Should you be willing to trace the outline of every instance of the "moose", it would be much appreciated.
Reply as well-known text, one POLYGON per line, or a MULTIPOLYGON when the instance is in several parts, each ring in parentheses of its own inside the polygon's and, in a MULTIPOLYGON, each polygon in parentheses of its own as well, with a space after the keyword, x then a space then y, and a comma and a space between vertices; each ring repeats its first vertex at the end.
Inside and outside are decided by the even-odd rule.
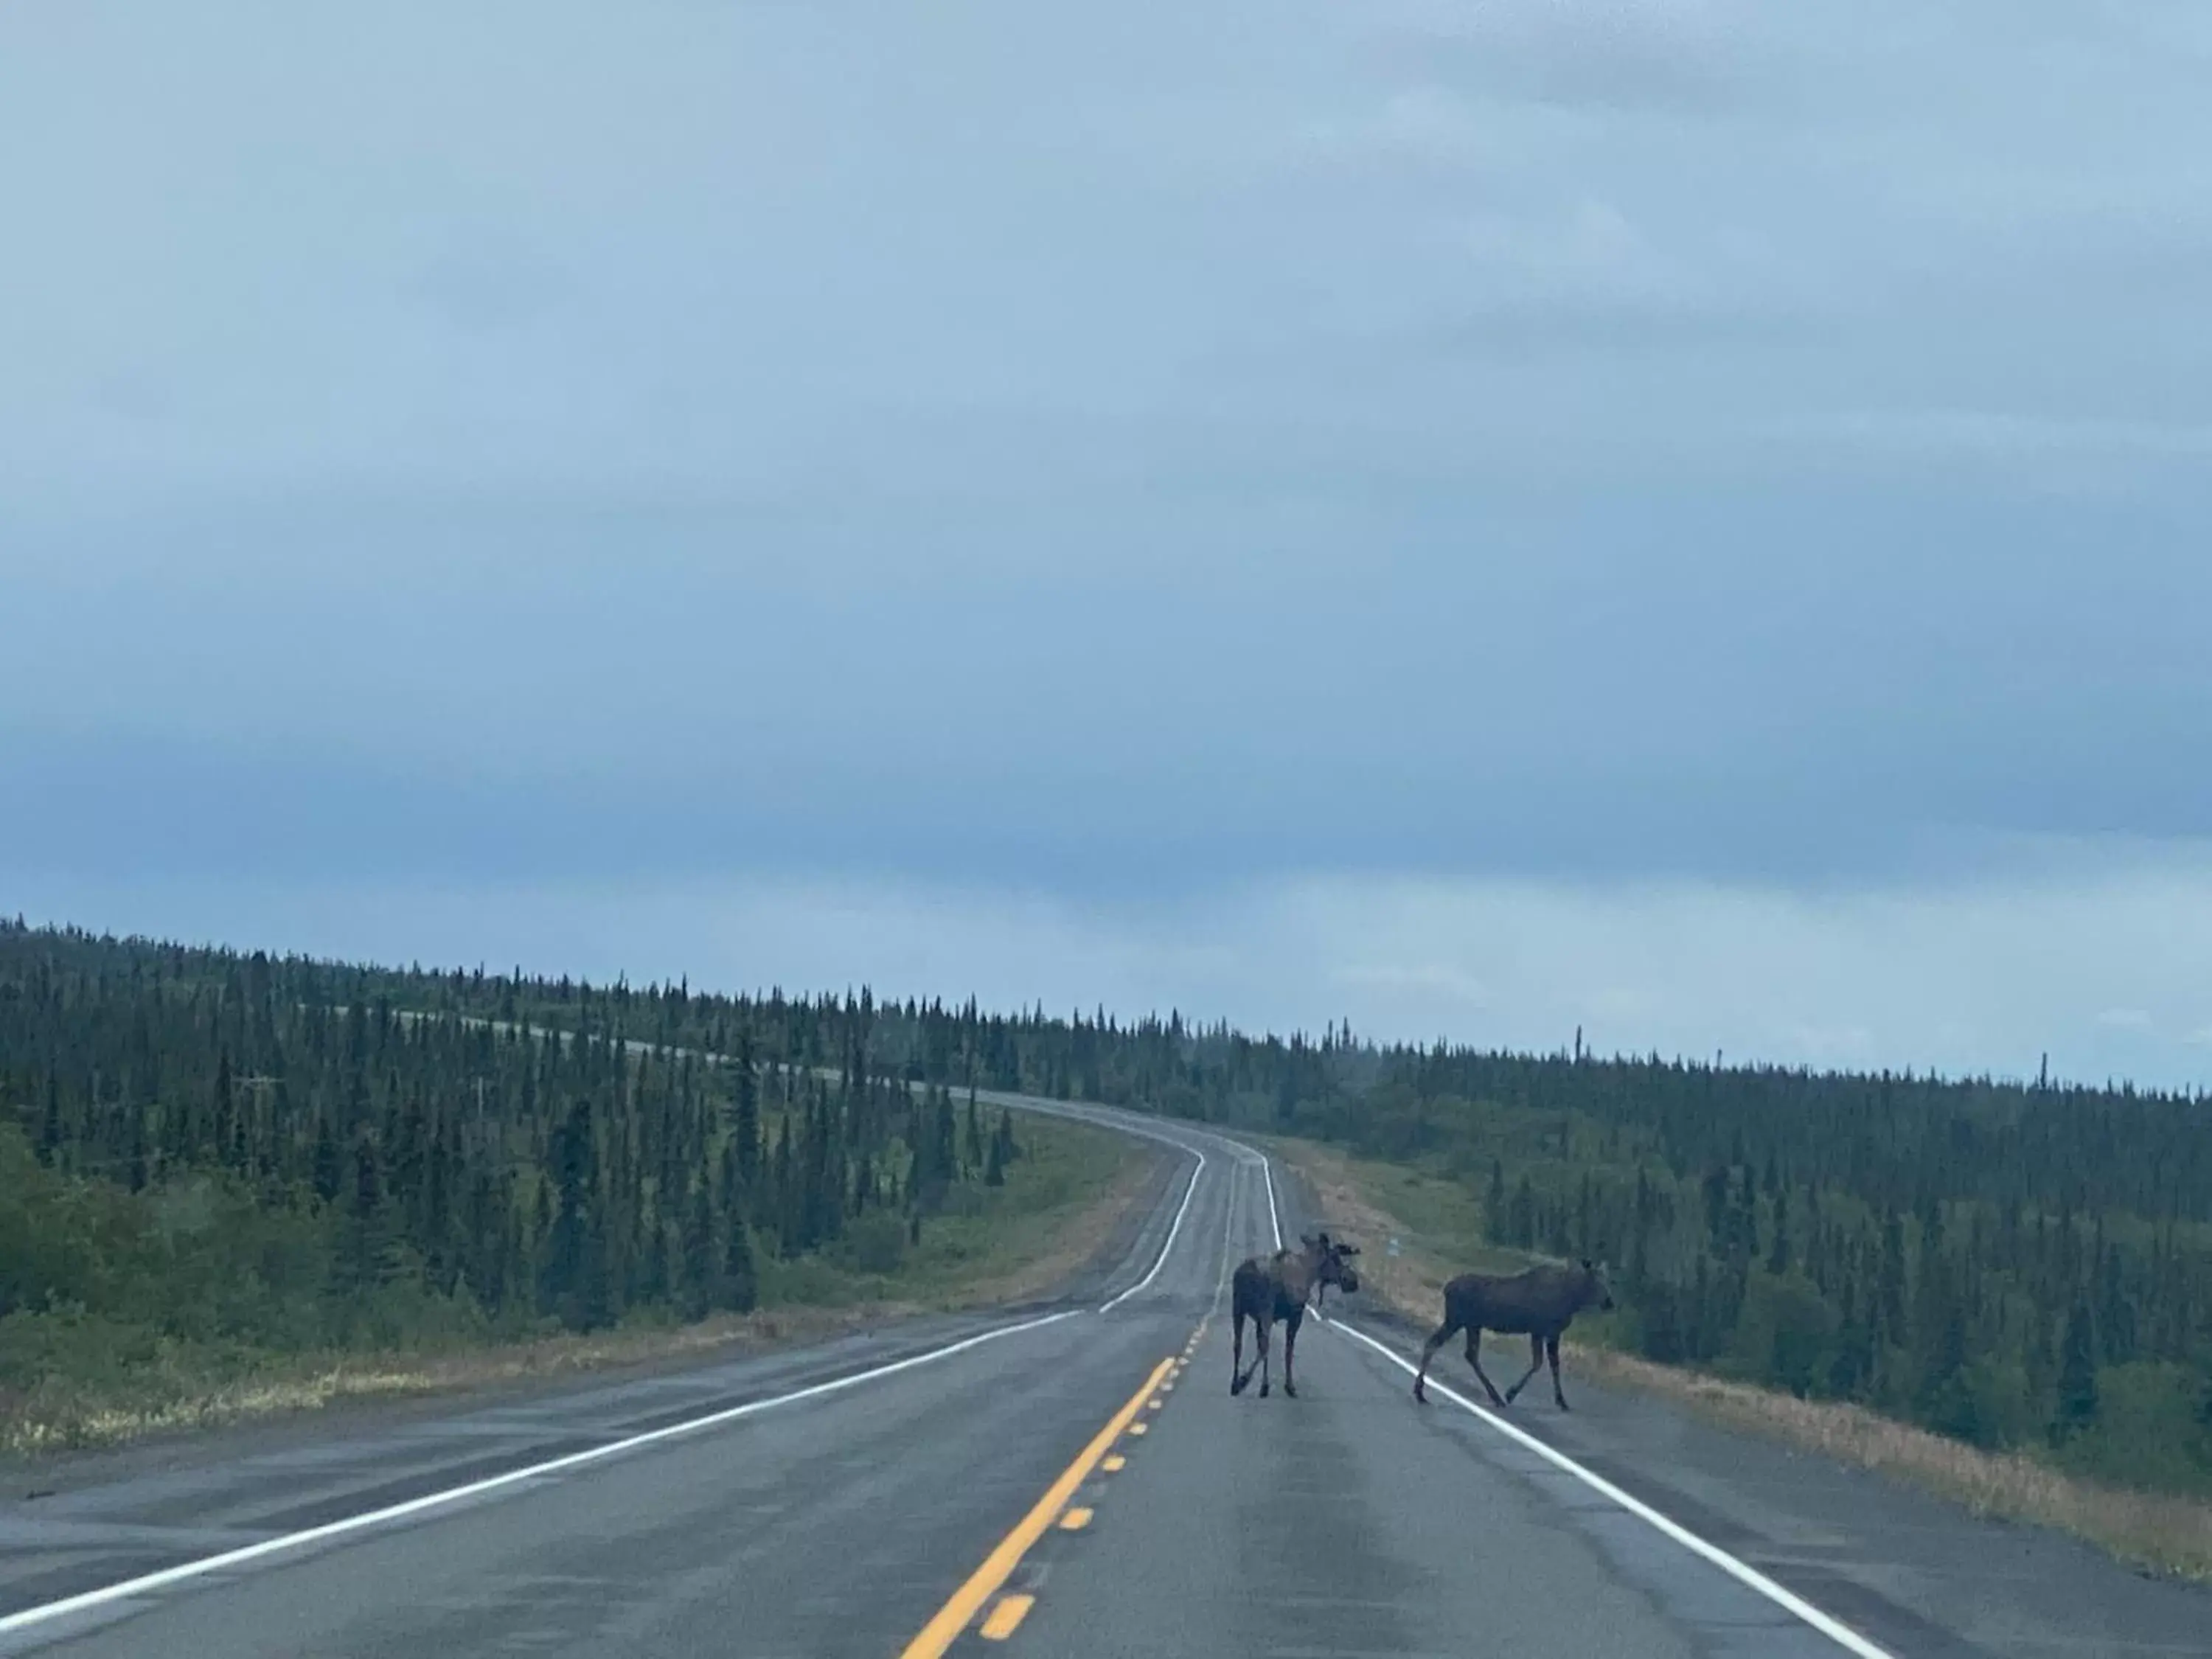
POLYGON ((1548 1359, 1557 1406, 1562 1412, 1569 1409, 1559 1383, 1559 1338, 1578 1311, 1592 1307, 1608 1311, 1615 1306, 1604 1271, 1585 1258, 1577 1267, 1540 1266, 1514 1276, 1462 1275, 1444 1285, 1443 1322, 1425 1343, 1413 1393, 1416 1402, 1425 1403, 1425 1380, 1431 1358, 1457 1331, 1466 1331, 1465 1356, 1495 1407, 1508 1407, 1548 1359), (1480 1336, 1485 1329, 1502 1334, 1528 1334, 1532 1343, 1529 1370, 1501 1396, 1478 1359, 1480 1336))
MULTIPOLYGON (((1328 1280, 1316 1277, 1313 1285, 1313 1304, 1316 1310, 1325 1310, 1325 1293, 1328 1280)), ((1358 1246, 1340 1243, 1334 1246, 1336 1255, 1340 1258, 1349 1258, 1360 1254, 1358 1246)), ((1356 1273, 1354 1279, 1356 1286, 1356 1273)))
POLYGON ((1269 1259, 1249 1258, 1237 1267, 1232 1280, 1233 1339, 1231 1395, 1242 1395, 1255 1370, 1261 1374, 1260 1397, 1268 1395, 1270 1331, 1277 1320, 1285 1323, 1285 1395, 1297 1398, 1292 1370, 1295 1343, 1310 1296, 1318 1285, 1333 1284, 1347 1294, 1357 1291, 1359 1280, 1347 1261, 1358 1248, 1333 1241, 1326 1231, 1302 1237, 1298 1249, 1279 1249, 1269 1259), (1249 1318, 1255 1327, 1256 1354, 1252 1368, 1243 1368, 1242 1359, 1244 1324, 1249 1318))

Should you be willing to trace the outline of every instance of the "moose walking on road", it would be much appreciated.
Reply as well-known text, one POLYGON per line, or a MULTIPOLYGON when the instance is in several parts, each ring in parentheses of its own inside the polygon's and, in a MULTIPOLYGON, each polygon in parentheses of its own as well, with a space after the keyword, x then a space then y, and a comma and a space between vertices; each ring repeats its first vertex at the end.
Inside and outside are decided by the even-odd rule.
POLYGON ((1558 1408, 1569 1410, 1559 1382, 1559 1339, 1577 1314, 1589 1306, 1609 1311, 1615 1305, 1602 1270, 1586 1259, 1575 1267, 1540 1266, 1516 1276, 1462 1275, 1444 1286, 1444 1321, 1425 1343, 1413 1395, 1417 1402, 1425 1402, 1425 1377, 1433 1356, 1458 1330, 1466 1331, 1465 1355, 1494 1406, 1507 1407, 1548 1359, 1558 1408), (1532 1342, 1529 1370, 1501 1396, 1479 1363, 1479 1340, 1484 1329, 1504 1334, 1528 1334, 1532 1342))
MULTIPOLYGON (((1325 1307, 1325 1293, 1329 1279, 1317 1277, 1314 1281, 1312 1288, 1313 1304, 1316 1310, 1323 1310, 1325 1307)), ((1334 1253, 1341 1260, 1358 1255, 1359 1252, 1358 1246, 1339 1243, 1334 1246, 1334 1253)), ((1356 1289, 1356 1273, 1353 1278, 1356 1289)))
POLYGON ((1327 1232, 1302 1237, 1299 1249, 1279 1249, 1270 1259, 1249 1258, 1237 1267, 1232 1281, 1232 1395, 1242 1395, 1255 1370, 1261 1374, 1260 1396, 1268 1395, 1270 1329, 1278 1320, 1285 1323, 1285 1395, 1296 1398, 1292 1368, 1295 1343, 1310 1295, 1318 1284, 1333 1284, 1346 1293, 1358 1291, 1358 1278, 1346 1260, 1357 1248, 1331 1241, 1327 1232), (1241 1365, 1244 1325, 1249 1318, 1255 1326, 1257 1351, 1252 1369, 1241 1365))

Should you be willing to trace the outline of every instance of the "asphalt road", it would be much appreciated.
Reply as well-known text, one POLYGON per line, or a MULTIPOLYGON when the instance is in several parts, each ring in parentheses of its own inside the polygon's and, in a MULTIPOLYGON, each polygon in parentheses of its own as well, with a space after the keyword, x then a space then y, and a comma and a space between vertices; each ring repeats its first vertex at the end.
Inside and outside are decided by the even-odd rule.
POLYGON ((1522 1405, 1506 1426, 1443 1398, 1419 1410, 1391 1352, 1413 1346, 1404 1332, 1309 1322, 1298 1351, 1299 1398, 1229 1398, 1225 1276, 1237 1260, 1310 1224, 1307 1205, 1253 1152, 1187 1127, 1060 1107, 1175 1141, 1181 1160, 1097 1272, 1059 1302, 989 1317, 915 1322, 801 1351, 365 1423, 302 1426, 210 1442, 203 1453, 63 1470, 52 1495, 0 1501, 0 1654, 283 1656, 1018 1654, 1352 1656, 1532 1651, 1547 1655, 2212 1655, 2212 1595, 2142 1580, 2063 1540, 1975 1521, 1883 1482, 1719 1433, 1648 1401, 1610 1398, 1568 1379, 1576 1415, 1522 1405))

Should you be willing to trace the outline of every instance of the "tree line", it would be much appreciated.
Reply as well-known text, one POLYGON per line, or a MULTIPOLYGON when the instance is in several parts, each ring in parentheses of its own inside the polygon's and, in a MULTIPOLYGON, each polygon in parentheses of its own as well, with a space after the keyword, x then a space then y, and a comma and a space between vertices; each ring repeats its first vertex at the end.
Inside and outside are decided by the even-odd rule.
POLYGON ((129 943, 0 926, 0 1133, 15 1138, 0 1218, 0 1310, 114 1308, 186 1273, 203 1284, 198 1335, 243 1334, 285 1346, 356 1339, 364 1322, 407 1326, 431 1303, 591 1330, 643 1306, 693 1317, 756 1304, 763 1253, 793 1260, 839 1246, 865 1271, 890 1271, 931 1217, 974 1188, 1000 1185, 1023 1150, 1008 1113, 987 1114, 941 1084, 917 1089, 872 1060, 864 1022, 847 1019, 830 1067, 763 1057, 750 1020, 722 1023, 712 1050, 629 1033, 621 1017, 558 1027, 438 1006, 422 977, 349 971, 302 961, 129 943))
POLYGON ((1256 1035, 1167 1016, 1007 1011, 857 994, 733 995, 471 969, 399 970, 0 927, 0 1097, 44 1168, 132 1187, 213 1168, 268 1210, 332 1217, 356 1280, 409 1279, 586 1325, 659 1298, 686 1311, 744 1304, 750 1254, 864 1246, 879 1259, 963 1185, 998 1180, 1016 1147, 1009 1118, 978 1113, 976 1088, 1093 1099, 1172 1115, 1314 1136, 1427 1169, 1463 1188, 1494 1241, 1521 1250, 1609 1257, 1624 1294, 1620 1338, 1652 1358, 1709 1365, 1809 1395, 1851 1400, 1985 1445, 2027 1445, 2132 1480, 2212 1481, 2212 1109, 2199 1095, 1889 1072, 1857 1074, 1662 1060, 1488 1052, 1456 1045, 1376 1045, 1338 1025, 1316 1035, 1256 1035))
POLYGON ((1327 1127, 1365 1152, 1434 1165, 1479 1193, 1486 1231, 1496 1243, 1547 1255, 1609 1256, 1628 1311, 1619 1323, 1626 1343, 1653 1360, 1695 1363, 1808 1396, 1850 1401, 1988 1448, 2036 1448, 2079 1468, 2141 1484, 2212 1489, 2212 1109, 2196 1097, 1976 1079, 1831 1075, 1777 1069, 1434 1052, 1399 1056, 1384 1081, 1327 1127))

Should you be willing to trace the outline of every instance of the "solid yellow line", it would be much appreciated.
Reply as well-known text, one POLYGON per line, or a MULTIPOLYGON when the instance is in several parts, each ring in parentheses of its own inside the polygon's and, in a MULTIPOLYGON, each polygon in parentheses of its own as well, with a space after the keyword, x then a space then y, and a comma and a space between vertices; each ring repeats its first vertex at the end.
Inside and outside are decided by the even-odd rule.
POLYGON ((1003 1641, 1013 1634, 1034 1604, 1035 1597, 1029 1594, 1015 1593, 1001 1597, 981 1626, 980 1633, 986 1640, 1003 1641))
POLYGON ((1145 1404, 1171 1362, 1164 1358, 1146 1382, 1114 1416, 921 1631, 902 1651, 901 1659, 939 1659, 969 1626, 978 1610, 1001 1587, 1029 1549, 1045 1533, 1074 1493, 1145 1404))

